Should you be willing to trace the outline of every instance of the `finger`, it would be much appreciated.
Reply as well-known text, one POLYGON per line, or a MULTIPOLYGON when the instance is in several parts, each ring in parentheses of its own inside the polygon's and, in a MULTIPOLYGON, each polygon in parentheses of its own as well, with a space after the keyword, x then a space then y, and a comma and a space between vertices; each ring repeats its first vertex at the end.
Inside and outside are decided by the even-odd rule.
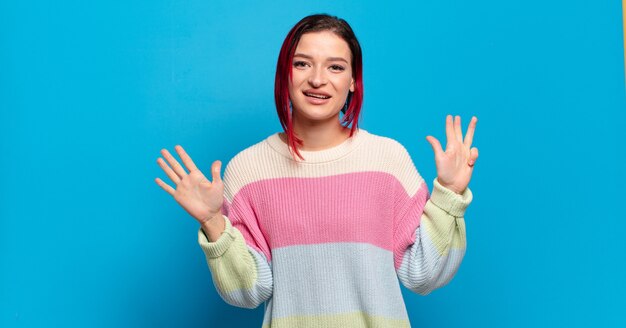
POLYGON ((217 160, 218 161, 214 161, 212 165, 212 175, 213 183, 221 181, 220 173, 221 169, 221 161, 217 160))
POLYGON ((454 123, 454 127, 455 135, 456 139, 460 142, 463 142, 461 124, 461 119, 459 115, 458 114, 455 118, 454 123))
POLYGON ((180 178, 165 162, 162 158, 158 158, 157 161, 158 165, 164 170, 166 174, 170 179, 173 182, 177 185, 179 184, 181 179, 180 178))
POLYGON ((465 137, 464 144, 466 147, 470 147, 473 141, 473 138, 476 125, 477 121, 477 118, 474 116, 471 121, 470 123, 465 137))
POLYGON ((166 149, 162 149, 161 152, 167 161, 174 171, 180 178, 181 179, 187 175, 187 174, 184 169, 179 163, 166 149))
POLYGON ((478 157, 478 150, 476 147, 472 147, 470 151, 470 157, 468 161, 468 164, 471 166, 473 166, 475 163, 478 157))
POLYGON ((479 155, 478 150, 478 148, 474 147, 471 149, 471 153, 470 157, 475 161, 476 161, 479 155))
POLYGON ((188 171, 198 170, 198 169, 195 164, 190 157, 185 151, 182 146, 176 144, 175 149, 186 167, 188 171))
POLYGON ((446 118, 446 131, 447 145, 451 143, 454 139, 455 138, 454 133, 453 122, 452 115, 447 115, 446 118))
POLYGON ((171 195, 174 196, 174 194, 175 190, 170 186, 164 182, 159 178, 156 178, 155 180, 157 184, 161 187, 167 192, 171 195))
POLYGON ((430 143, 432 148, 434 152, 436 157, 443 153, 443 150, 439 141, 435 138, 431 136, 427 136, 426 138, 429 143, 430 143))

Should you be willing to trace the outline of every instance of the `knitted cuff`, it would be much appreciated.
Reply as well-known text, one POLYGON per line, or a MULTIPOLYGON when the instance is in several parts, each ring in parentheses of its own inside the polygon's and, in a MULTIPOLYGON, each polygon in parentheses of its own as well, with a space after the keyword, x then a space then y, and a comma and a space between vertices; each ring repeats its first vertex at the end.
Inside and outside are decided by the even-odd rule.
POLYGON ((441 185, 435 177, 433 184, 433 191, 430 197, 431 202, 435 205, 451 215, 457 217, 463 217, 466 209, 473 199, 473 194, 468 186, 462 194, 458 194, 451 190, 441 185))
POLYGON ((212 258, 216 258, 222 256, 231 246, 235 236, 232 225, 228 217, 224 215, 225 225, 225 229, 217 240, 213 242, 210 242, 201 227, 198 231, 198 242, 201 247, 205 253, 207 257, 212 258))

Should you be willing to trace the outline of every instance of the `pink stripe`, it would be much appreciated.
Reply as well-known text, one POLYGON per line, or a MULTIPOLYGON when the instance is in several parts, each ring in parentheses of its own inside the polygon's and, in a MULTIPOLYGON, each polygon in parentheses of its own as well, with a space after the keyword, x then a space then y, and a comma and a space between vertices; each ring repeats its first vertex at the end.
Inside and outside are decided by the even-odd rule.
POLYGON ((394 250, 394 264, 397 270, 400 267, 403 256, 410 246, 413 245, 416 239, 416 230, 420 225, 424 207, 429 198, 429 194, 427 186, 423 181, 414 196, 410 198, 406 195, 404 202, 399 211, 398 210, 394 220, 395 224, 394 241, 395 239, 394 250))
POLYGON ((408 228, 418 225, 423 205, 422 200, 425 189, 426 196, 429 192, 423 183, 416 196, 411 199, 401 184, 393 175, 383 172, 357 172, 316 178, 280 178, 264 180, 246 185, 235 197, 233 204, 229 204, 224 207, 224 214, 229 216, 234 226, 241 231, 248 245, 263 253, 271 262, 271 249, 295 245, 313 244, 335 242, 360 242, 369 243, 390 251, 400 251, 413 236, 415 231, 409 232, 408 228), (403 210, 411 216, 400 219, 393 219, 402 212, 403 210), (407 212, 407 201, 417 207, 407 212), (394 229, 394 221, 400 225, 394 229))

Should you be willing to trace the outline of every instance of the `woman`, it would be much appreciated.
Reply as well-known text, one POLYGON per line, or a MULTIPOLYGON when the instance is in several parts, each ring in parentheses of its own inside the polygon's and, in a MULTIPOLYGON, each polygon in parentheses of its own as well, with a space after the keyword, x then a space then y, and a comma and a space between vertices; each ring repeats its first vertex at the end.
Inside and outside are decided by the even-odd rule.
POLYGON ((220 177, 221 161, 212 163, 212 182, 205 178, 181 146, 175 147, 189 173, 164 149, 162 153, 169 165, 159 158, 158 163, 176 186, 176 190, 157 178, 156 182, 199 222, 198 241, 205 254, 217 292, 228 304, 251 309, 265 303, 264 327, 411 327, 398 281, 414 292, 425 295, 449 282, 457 271, 465 252, 465 229, 463 215, 473 196, 468 185, 478 153, 471 145, 477 119, 473 117, 464 140, 461 132, 460 117, 446 116, 447 149, 444 153, 438 140, 431 136, 426 137, 434 150, 437 175, 431 195, 404 147, 393 139, 375 135, 357 127, 363 94, 360 46, 351 28, 344 20, 329 15, 311 15, 301 20, 288 34, 281 49, 276 72, 275 97, 279 117, 285 133, 276 133, 238 153, 226 166, 223 182, 220 177), (344 113, 343 121, 339 120, 339 111, 344 113))

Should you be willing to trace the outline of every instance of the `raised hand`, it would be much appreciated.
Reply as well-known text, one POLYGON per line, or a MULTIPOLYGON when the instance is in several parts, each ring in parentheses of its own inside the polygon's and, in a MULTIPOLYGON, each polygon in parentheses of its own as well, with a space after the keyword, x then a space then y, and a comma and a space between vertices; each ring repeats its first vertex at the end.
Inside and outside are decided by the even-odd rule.
POLYGON ((476 117, 473 116, 464 139, 461 128, 461 118, 457 115, 453 121, 452 115, 446 116, 446 129, 447 143, 445 153, 443 150, 439 141, 435 138, 431 136, 425 137, 431 145, 435 154, 435 158, 437 173, 437 179, 441 185, 461 195, 467 187, 471 178, 475 162, 478 157, 478 150, 476 147, 470 148, 472 143, 474 133, 477 121, 476 117))
POLYGON ((175 190, 159 178, 155 179, 156 183, 172 196, 185 210, 201 224, 203 224, 220 214, 223 203, 224 186, 220 177, 221 161, 218 160, 213 162, 211 168, 213 181, 211 183, 196 166, 189 156, 179 144, 175 148, 178 154, 189 171, 189 174, 166 149, 162 149, 161 153, 169 163, 169 167, 162 158, 158 158, 157 162, 176 186, 175 190))

